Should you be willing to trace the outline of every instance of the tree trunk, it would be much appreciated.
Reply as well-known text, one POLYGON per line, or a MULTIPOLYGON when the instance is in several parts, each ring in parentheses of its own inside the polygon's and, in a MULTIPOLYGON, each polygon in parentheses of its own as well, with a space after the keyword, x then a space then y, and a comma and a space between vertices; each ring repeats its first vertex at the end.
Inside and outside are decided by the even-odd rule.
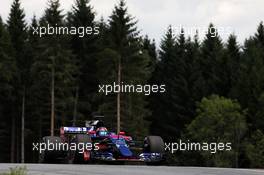
POLYGON ((25 119, 25 94, 26 96, 25 89, 25 85, 24 88, 23 92, 22 107, 22 115, 21 120, 22 118, 21 123, 21 163, 24 163, 24 133, 25 127, 24 123, 25 119))
POLYGON ((236 148, 235 153, 235 168, 239 168, 239 159, 240 145, 240 140, 241 136, 240 129, 240 121, 238 121, 238 126, 236 126, 236 137, 235 135, 236 141, 236 145, 235 145, 236 147, 235 150, 236 148))
POLYGON ((42 140, 42 116, 39 116, 38 121, 38 139, 41 140, 42 140))
MULTIPOLYGON (((38 139, 40 143, 42 140, 42 116, 39 116, 38 119, 38 139)), ((38 162, 40 159, 39 160, 40 156, 39 158, 40 154, 37 154, 37 156, 38 156, 36 161, 38 162)), ((40 112, 40 109, 39 110, 40 112)))
MULTIPOLYGON (((20 155, 21 153, 20 152, 21 148, 19 144, 20 144, 21 139, 20 132, 22 130, 17 129, 16 132, 16 158, 15 162, 18 163, 20 162, 20 155)), ((16 126, 20 126, 22 124, 20 123, 19 123, 18 119, 16 125, 16 126)))
POLYGON ((54 127, 55 113, 54 108, 55 110, 54 103, 54 94, 55 86, 54 88, 55 84, 55 68, 54 61, 55 61, 53 57, 52 75, 50 76, 52 76, 51 91, 51 132, 50 130, 51 134, 49 135, 54 136, 54 127))
POLYGON ((15 163, 15 144, 16 138, 15 129, 16 131, 15 122, 15 116, 12 116, 12 123, 11 138, 11 158, 10 156, 11 160, 10 159, 11 163, 15 163))
POLYGON ((74 103, 74 107, 73 122, 73 126, 76 126, 77 112, 78 101, 79 95, 79 88, 77 85, 76 90, 75 99, 74 103))
MULTIPOLYGON (((120 130, 120 94, 121 96, 120 92, 120 90, 117 94, 117 134, 119 134, 120 130)), ((121 83, 121 58, 119 58, 118 65, 118 81, 117 83, 120 87, 121 83)))

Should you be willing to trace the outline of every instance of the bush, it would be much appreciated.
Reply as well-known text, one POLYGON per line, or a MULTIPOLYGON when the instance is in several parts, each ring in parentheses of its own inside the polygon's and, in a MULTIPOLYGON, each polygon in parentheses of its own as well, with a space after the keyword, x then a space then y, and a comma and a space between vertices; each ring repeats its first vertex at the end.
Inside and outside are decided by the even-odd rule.
POLYGON ((257 130, 253 135, 250 140, 250 144, 249 142, 246 147, 246 152, 247 156, 250 161, 251 165, 251 167, 258 168, 264 168, 264 134, 259 130, 257 130))
POLYGON ((14 168, 10 168, 10 172, 6 173, 1 173, 0 175, 26 175, 27 174, 27 170, 26 167, 16 167, 14 168))
POLYGON ((191 123, 187 128, 188 134, 190 140, 202 143, 207 142, 208 144, 213 143, 232 143, 232 151, 219 151, 213 154, 208 151, 200 152, 206 162, 204 163, 208 166, 229 167, 239 167, 239 155, 241 151, 241 139, 245 134, 247 127, 245 113, 241 108, 239 103, 236 101, 215 95, 213 95, 208 98, 203 98, 201 102, 197 105, 197 116, 191 123))

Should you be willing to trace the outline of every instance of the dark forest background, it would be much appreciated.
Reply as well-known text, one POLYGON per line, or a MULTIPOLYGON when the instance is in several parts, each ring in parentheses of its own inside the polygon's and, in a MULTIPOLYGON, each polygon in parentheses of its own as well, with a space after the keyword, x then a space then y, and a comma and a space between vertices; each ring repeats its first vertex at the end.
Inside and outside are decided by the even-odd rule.
MULTIPOLYGON (((180 139, 198 142, 232 142, 232 151, 213 153, 206 152, 178 152, 168 156, 167 163, 177 165, 236 167, 247 167, 264 168, 264 27, 262 21, 256 28, 256 32, 241 45, 237 41, 235 34, 230 35, 227 41, 223 42, 220 36, 208 33, 201 41, 197 35, 192 38, 183 34, 175 36, 170 25, 158 48, 154 41, 147 36, 142 36, 137 28, 137 20, 128 13, 126 3, 122 0, 113 8, 112 14, 107 19, 95 20, 95 12, 91 6, 89 0, 76 0, 70 12, 66 13, 62 11, 58 0, 48 2, 43 16, 39 19, 34 16, 29 24, 25 20, 25 13, 20 4, 20 0, 14 0, 7 22, 0 20, 0 162, 21 162, 21 134, 22 118, 24 118, 25 130, 25 162, 38 162, 38 153, 32 151, 32 143, 37 142, 44 136, 50 134, 51 98, 52 79, 54 80, 55 104, 55 132, 58 133, 60 126, 70 126, 74 123, 78 126, 83 126, 85 120, 91 119, 94 113, 105 115, 107 127, 116 130, 116 93, 107 96, 98 93, 98 84, 111 84, 117 80, 118 62, 122 63, 121 79, 124 83, 133 84, 166 84, 166 93, 162 94, 153 93, 149 96, 136 93, 121 93, 121 128, 137 139, 141 139, 148 134, 162 136, 165 141, 174 142, 180 139), (100 26, 100 35, 87 35, 83 38, 73 35, 48 35, 41 37, 34 35, 32 27, 51 25, 83 27, 90 26, 100 26)), ((210 23, 208 30, 214 31, 214 25, 210 23)))

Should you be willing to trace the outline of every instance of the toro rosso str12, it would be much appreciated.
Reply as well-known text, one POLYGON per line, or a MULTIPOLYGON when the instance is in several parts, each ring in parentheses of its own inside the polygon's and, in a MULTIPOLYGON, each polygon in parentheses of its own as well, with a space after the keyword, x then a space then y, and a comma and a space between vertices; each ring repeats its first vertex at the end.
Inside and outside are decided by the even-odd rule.
POLYGON ((58 161, 62 161, 70 163, 87 163, 97 161, 124 162, 133 161, 144 162, 148 164, 157 164, 161 163, 164 159, 164 143, 161 137, 157 136, 146 136, 139 146, 139 142, 133 140, 131 136, 127 136, 124 132, 116 133, 108 131, 101 120, 94 120, 86 123, 86 127, 61 127, 59 137, 55 136, 47 136, 43 138, 42 145, 45 145, 45 149, 41 152, 39 157, 41 163, 49 163, 58 161))

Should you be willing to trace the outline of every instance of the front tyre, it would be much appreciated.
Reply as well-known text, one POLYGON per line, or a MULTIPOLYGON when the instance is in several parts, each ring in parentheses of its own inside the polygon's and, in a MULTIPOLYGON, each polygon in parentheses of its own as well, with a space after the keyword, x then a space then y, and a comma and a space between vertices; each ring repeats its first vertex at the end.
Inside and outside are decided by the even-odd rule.
POLYGON ((163 139, 159 136, 149 136, 144 139, 144 152, 151 153, 159 153, 163 154, 165 151, 165 145, 163 139))
POLYGON ((144 143, 143 152, 146 153, 159 153, 161 156, 162 157, 161 160, 157 161, 150 162, 146 162, 147 165, 161 165, 164 159, 164 156, 163 156, 165 152, 165 145, 163 139, 159 136, 149 136, 144 139, 144 143))

